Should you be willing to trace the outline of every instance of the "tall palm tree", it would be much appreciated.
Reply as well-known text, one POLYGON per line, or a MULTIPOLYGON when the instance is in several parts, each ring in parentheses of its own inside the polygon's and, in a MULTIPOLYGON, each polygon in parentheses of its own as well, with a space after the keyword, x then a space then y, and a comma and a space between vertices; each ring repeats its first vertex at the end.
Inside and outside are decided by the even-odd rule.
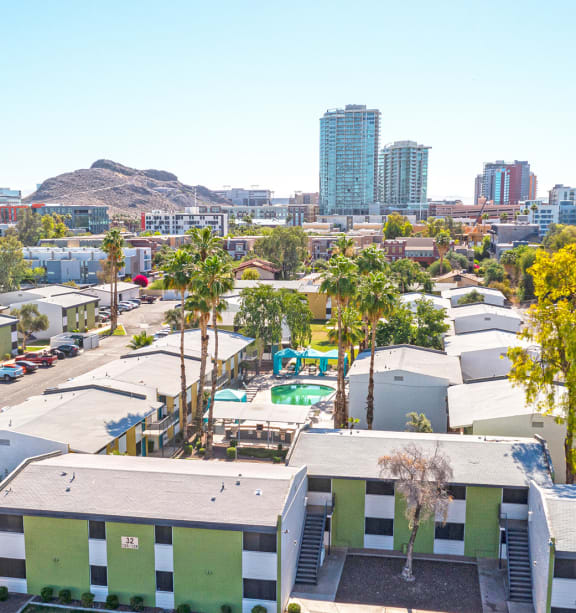
POLYGON ((110 284, 111 331, 116 330, 118 319, 118 277, 120 269, 124 266, 123 239, 119 229, 111 229, 106 234, 103 240, 102 249, 107 255, 108 267, 111 275, 110 284))
MULTIPOLYGON (((348 347, 350 352, 350 363, 353 363, 355 359, 355 345, 362 342, 365 336, 364 323, 358 310, 351 306, 349 306, 343 310, 342 317, 342 341, 345 347, 348 347)), ((337 344, 338 340, 338 326, 336 320, 330 320, 327 325, 328 339, 332 344, 337 344)))
POLYGON ((331 252, 331 256, 333 257, 337 255, 340 255, 348 257, 353 257, 355 253, 356 246, 355 242, 352 238, 348 238, 345 234, 341 234, 338 238, 332 245, 331 252))
POLYGON ((388 265, 384 251, 374 244, 372 244, 361 251, 356 260, 360 274, 364 275, 374 271, 383 271, 387 269, 388 265))
POLYGON ((338 255, 330 259, 327 269, 324 271, 320 291, 330 296, 337 309, 338 341, 338 366, 337 389, 335 403, 335 426, 346 428, 348 419, 346 403, 344 376, 344 351, 342 333, 342 312, 350 302, 356 292, 358 266, 346 256, 338 255))
POLYGON ((204 261, 208 257, 222 251, 222 239, 212 231, 212 228, 208 227, 202 228, 192 228, 186 233, 190 235, 190 242, 187 246, 195 255, 199 261, 204 261))
POLYGON ((204 287, 206 300, 210 305, 214 340, 213 349, 213 364, 206 441, 206 454, 209 458, 212 452, 214 426, 213 419, 214 399, 216 391, 218 375, 218 317, 219 311, 225 303, 223 295, 232 290, 234 286, 234 277, 231 263, 227 256, 212 255, 200 264, 198 274, 198 283, 204 287))
POLYGON ((443 263, 444 257, 448 251, 450 247, 451 241, 451 237, 448 231, 440 231, 435 237, 435 244, 439 254, 440 260, 440 270, 439 274, 442 275, 444 271, 443 268, 443 263))
POLYGON ((389 317, 397 304, 398 295, 396 290, 385 274, 381 272, 368 274, 363 280, 360 287, 360 304, 363 312, 370 322, 371 330, 370 363, 366 415, 368 429, 372 429, 374 414, 374 364, 376 340, 376 331, 379 320, 383 317, 389 317))
POLYGON ((164 261, 163 268, 164 273, 163 282, 165 289, 174 289, 179 291, 181 299, 180 316, 180 359, 181 381, 181 413, 183 421, 183 435, 186 440, 186 431, 188 424, 188 412, 186 375, 184 351, 184 343, 186 324, 186 311, 184 307, 185 298, 187 290, 191 287, 193 278, 195 273, 195 264, 193 255, 188 250, 180 248, 169 253, 164 261))

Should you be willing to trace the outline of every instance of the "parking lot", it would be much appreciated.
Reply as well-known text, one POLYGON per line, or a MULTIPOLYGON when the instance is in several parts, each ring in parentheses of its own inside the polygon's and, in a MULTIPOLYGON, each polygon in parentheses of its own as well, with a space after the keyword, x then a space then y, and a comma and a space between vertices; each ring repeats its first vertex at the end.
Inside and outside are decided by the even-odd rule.
POLYGON ((79 356, 58 361, 54 366, 46 368, 39 368, 36 372, 9 383, 0 383, 0 408, 15 405, 20 403, 30 396, 41 394, 46 388, 55 386, 71 378, 76 377, 117 358, 129 351, 128 345, 133 335, 144 330, 151 335, 162 327, 164 313, 175 306, 176 301, 159 301, 151 305, 143 304, 138 308, 120 315, 119 320, 126 330, 127 336, 118 336, 102 337, 99 348, 82 352, 79 356))

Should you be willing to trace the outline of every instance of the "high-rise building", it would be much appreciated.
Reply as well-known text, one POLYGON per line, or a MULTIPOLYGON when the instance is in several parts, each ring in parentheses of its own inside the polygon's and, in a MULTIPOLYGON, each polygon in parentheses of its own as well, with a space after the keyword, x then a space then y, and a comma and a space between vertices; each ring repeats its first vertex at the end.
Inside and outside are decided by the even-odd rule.
POLYGON ((397 141, 384 147, 380 152, 379 185, 379 201, 387 207, 416 208, 426 204, 427 200, 428 154, 429 147, 409 140, 405 141, 397 141))
POLYGON ((556 184, 549 192, 549 204, 554 205, 558 204, 562 201, 569 201, 576 202, 576 187, 568 187, 561 184, 556 184))
POLYGON ((377 202, 378 180, 377 182, 380 120, 380 111, 376 109, 369 109, 364 105, 348 105, 343 109, 329 109, 320 120, 320 192, 319 205, 321 214, 365 214, 373 211, 377 202))
POLYGON ((482 198, 483 187, 483 176, 484 175, 480 174, 476 176, 475 181, 474 200, 474 204, 480 204, 480 198, 482 198))
POLYGON ((515 160, 512 164, 500 160, 493 163, 485 163, 482 178, 481 192, 477 197, 484 197, 495 204, 516 204, 523 201, 536 199, 537 185, 536 176, 531 172, 529 162, 515 160))
POLYGON ((7 188, 0 188, 0 205, 21 205, 21 190, 14 190, 7 188))

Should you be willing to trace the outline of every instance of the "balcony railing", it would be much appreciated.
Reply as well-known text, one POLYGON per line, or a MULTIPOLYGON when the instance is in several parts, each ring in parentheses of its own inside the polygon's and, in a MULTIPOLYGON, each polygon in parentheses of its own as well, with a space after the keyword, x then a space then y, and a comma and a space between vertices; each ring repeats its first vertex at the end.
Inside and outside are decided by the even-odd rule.
POLYGON ((179 418, 179 414, 175 412, 159 420, 150 422, 146 424, 144 432, 143 431, 144 436, 159 436, 168 430, 168 428, 172 426, 178 422, 179 418))

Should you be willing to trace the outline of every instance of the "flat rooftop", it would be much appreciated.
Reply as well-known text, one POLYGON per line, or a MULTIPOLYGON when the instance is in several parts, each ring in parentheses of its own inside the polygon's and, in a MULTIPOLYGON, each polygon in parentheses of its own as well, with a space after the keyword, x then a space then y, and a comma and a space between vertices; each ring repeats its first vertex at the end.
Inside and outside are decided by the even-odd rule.
POLYGON ((111 521, 129 521, 213 527, 261 527, 275 530, 292 482, 298 470, 279 465, 241 463, 77 454, 67 454, 47 459, 32 462, 4 484, 0 498, 0 512, 9 513, 13 512, 78 518, 97 517, 111 521))
POLYGON ((451 311, 451 318, 454 320, 465 317, 474 316, 494 315, 522 321, 521 317, 517 312, 510 308, 482 303, 476 303, 476 304, 453 307, 451 311))
POLYGON ((162 403, 142 397, 131 396, 101 389, 84 389, 31 397, 21 404, 9 408, 0 413, 0 428, 68 444, 72 451, 90 454, 97 453, 118 437, 162 406, 162 403))
POLYGON ((448 355, 457 356, 467 352, 503 348, 503 354, 506 353, 505 348, 512 347, 521 347, 528 348, 534 344, 523 339, 513 332, 495 329, 491 329, 447 336, 444 338, 445 350, 448 355))
POLYGON ((555 541, 555 550, 560 551, 574 553, 576 549, 576 486, 564 485, 555 485, 557 486, 543 489, 542 492, 547 509, 547 513, 549 520, 549 526, 555 541))
POLYGON ((408 432, 371 431, 363 430, 328 430, 314 429, 301 433, 295 444, 288 464, 293 467, 307 466, 309 475, 322 477, 366 479, 394 479, 389 473, 381 472, 378 462, 379 457, 413 444, 431 453, 438 447, 447 457, 453 470, 452 484, 479 485, 511 487, 528 487, 531 479, 540 485, 552 485, 544 449, 540 442, 529 438, 495 437, 452 434, 423 434, 408 432))

